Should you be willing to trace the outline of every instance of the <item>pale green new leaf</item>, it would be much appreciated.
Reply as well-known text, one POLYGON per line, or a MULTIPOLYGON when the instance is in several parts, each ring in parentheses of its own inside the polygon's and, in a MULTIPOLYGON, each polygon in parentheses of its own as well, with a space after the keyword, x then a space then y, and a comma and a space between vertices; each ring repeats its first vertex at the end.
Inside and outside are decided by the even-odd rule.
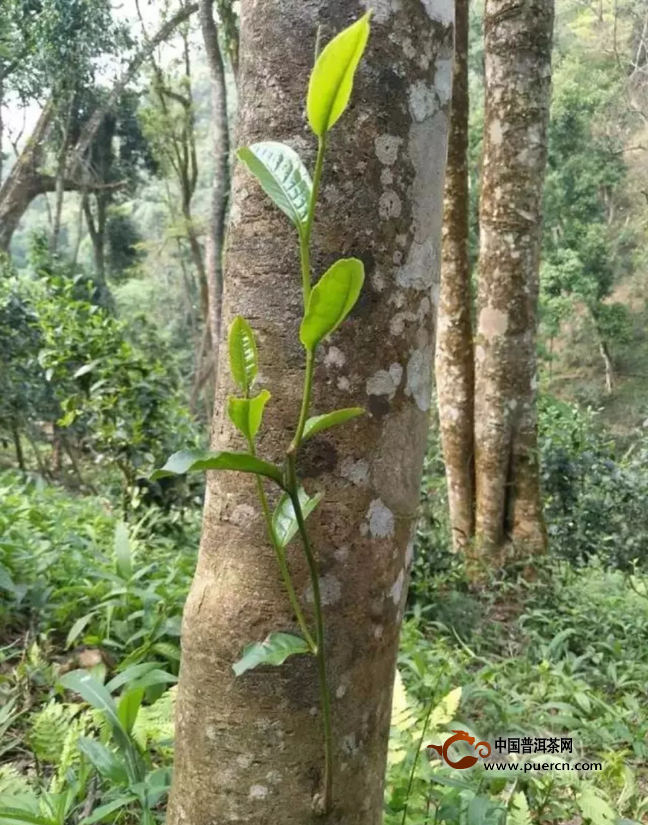
MULTIPOLYGON (((272 522, 274 531, 278 544, 284 549, 298 532, 298 526, 293 504, 288 494, 283 494, 273 514, 272 522)), ((311 514, 320 502, 322 497, 320 492, 310 498, 304 489, 300 488, 298 492, 299 500, 304 520, 311 514)))
POLYGON ((582 815, 594 825, 612 825, 616 822, 616 817, 615 813, 607 801, 598 794, 592 786, 585 785, 577 798, 582 815))
POLYGON ((93 825, 104 820, 113 814, 118 810, 132 803, 137 801, 137 796, 133 795, 119 797, 119 798, 97 808, 93 811, 91 815, 81 820, 80 825, 93 825))
POLYGON ((261 643, 254 643, 246 647, 241 658, 232 666, 236 677, 260 665, 270 665, 279 666, 290 656, 300 654, 309 653, 310 649, 305 640, 295 635, 279 632, 273 632, 261 643))
POLYGON ((234 379, 244 392, 248 393, 258 372, 258 359, 256 343, 253 331, 245 319, 241 316, 236 316, 231 324, 228 337, 228 344, 230 364, 230 368, 234 379))
POLYGON ((318 57, 310 78, 307 101, 307 111, 309 123, 314 133, 319 137, 323 136, 337 121, 346 109, 352 92, 354 76, 368 39, 370 29, 369 22, 371 12, 369 12, 330 41, 318 57))
POLYGON ((228 397, 228 415, 230 419, 247 440, 254 441, 260 428, 263 417, 265 405, 270 400, 271 396, 267 390, 263 390, 261 393, 253 398, 244 398, 228 397))
POLYGON ((362 262, 355 258, 341 259, 334 263, 313 288, 311 292, 306 312, 300 328, 300 339, 307 350, 312 352, 322 340, 333 332, 345 319, 357 301, 364 281, 364 267, 362 262))
POLYGON ((518 792, 513 795, 510 807, 509 814, 507 818, 507 825, 532 825, 532 821, 526 796, 523 792, 518 792))
POLYGON ((134 687, 123 694, 120 699, 118 709, 118 715, 121 722, 126 731, 130 734, 135 723, 145 692, 145 687, 134 687))
POLYGON ((283 476, 280 468, 270 463, 257 458, 248 453, 221 451, 213 452, 197 450, 184 450, 173 454, 162 468, 151 474, 151 479, 156 480, 163 477, 195 472, 228 470, 251 473, 268 477, 283 487, 283 476))
POLYGON ((116 785, 128 785, 129 778, 126 766, 122 760, 99 741, 81 736, 78 741, 78 748, 89 760, 101 776, 106 778, 116 785))
POLYGON ((61 685, 67 689, 77 693, 93 707, 103 711, 111 725, 125 735, 127 735, 119 719, 115 703, 107 688, 91 675, 87 670, 74 670, 63 675, 59 680, 61 685))
POLYGON ((28 825, 55 825, 55 823, 51 820, 25 810, 9 807, 0 807, 0 822, 11 823, 28 823, 28 825))
POLYGON ((338 425, 363 414, 365 412, 363 408, 357 407, 345 408, 329 413, 309 418, 305 425, 303 436, 304 440, 315 435, 320 432, 331 427, 338 425))
POLYGON ((436 705, 431 714, 428 723, 428 731, 433 732, 441 726, 446 725, 454 719, 461 700, 462 690, 461 686, 452 690, 442 698, 440 702, 436 705))
POLYGON ((290 147, 280 143, 268 141, 258 143, 239 149, 237 153, 240 160, 244 162, 252 174, 256 177, 264 191, 271 199, 288 217, 298 229, 306 224, 312 190, 312 182, 309 174, 299 155, 290 147))

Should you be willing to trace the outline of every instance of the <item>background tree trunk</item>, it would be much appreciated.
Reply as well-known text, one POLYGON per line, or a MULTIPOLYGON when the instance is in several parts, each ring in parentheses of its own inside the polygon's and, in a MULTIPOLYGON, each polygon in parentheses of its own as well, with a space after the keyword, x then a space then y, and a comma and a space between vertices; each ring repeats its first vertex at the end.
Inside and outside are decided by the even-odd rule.
POLYGON ((223 275, 223 252, 227 207, 230 184, 230 147, 226 89, 224 67, 213 16, 213 0, 201 0, 199 14, 203 38, 210 71, 211 87, 211 123, 214 158, 214 171, 210 222, 206 242, 206 272, 209 300, 209 317, 214 353, 214 376, 218 371, 218 347, 222 309, 223 275))
MULTIPOLYGON (((357 255, 368 269, 363 294, 351 318, 322 350, 316 369, 315 412, 361 403, 369 412, 358 421, 313 440, 300 456, 300 471, 309 491, 327 491, 310 524, 321 567, 335 742, 334 811, 325 819, 312 814, 313 797, 321 791, 323 753, 315 660, 302 657, 234 679, 231 666, 247 643, 263 640, 272 629, 296 630, 265 533, 252 479, 232 474, 209 477, 199 562, 184 613, 182 664, 178 697, 174 781, 168 813, 168 825, 211 825, 215 823, 376 825, 382 821, 383 785, 396 653, 406 590, 430 402, 434 320, 433 289, 437 286, 443 186, 452 67, 453 5, 403 0, 397 12, 384 3, 374 15, 368 50, 356 80, 353 105, 331 134, 313 253, 315 278, 340 255, 357 255)), ((235 171, 224 295, 224 325, 241 312, 258 332, 263 383, 273 392, 259 452, 281 461, 297 419, 305 359, 297 338, 302 305, 295 231, 239 165, 235 171)), ((324 42, 367 10, 362 3, 345 0, 242 0, 241 16, 239 145, 266 138, 287 141, 312 161, 314 142, 304 120, 304 101, 318 23, 324 42)), ((233 389, 228 371, 220 370, 216 400, 213 446, 239 449, 243 445, 224 416, 225 398, 233 389)), ((298 549, 289 549, 289 560, 304 607, 309 610, 308 576, 298 549)), ((225 359, 225 340, 221 334, 221 364, 225 359)))
POLYGON ((436 379, 441 433, 447 480, 452 534, 455 549, 462 549, 474 536, 474 368, 472 336, 472 317, 469 248, 469 192, 467 159, 469 132, 468 43, 469 0, 455 0, 455 51, 449 148, 446 174, 441 276, 436 355, 436 379))
MULTIPOLYGON (((48 191, 54 191, 55 183, 53 178, 43 175, 39 170, 52 120, 56 111, 57 101, 50 100, 45 106, 30 138, 0 189, 0 250, 8 251, 13 234, 25 212, 35 197, 48 191)), ((136 53, 103 102, 93 113, 86 123, 70 156, 64 190, 77 189, 90 189, 86 168, 87 153, 107 113, 115 106, 124 90, 142 64, 160 44, 170 37, 180 24, 188 19, 198 8, 198 3, 190 3, 183 7, 160 28, 141 50, 136 53)))
POLYGON ((551 70, 550 64, 553 21, 553 0, 530 0, 522 5, 515 0, 487 0, 485 14, 486 90, 484 136, 484 158, 480 212, 479 310, 476 343, 476 390, 475 423, 477 512, 476 517, 477 546, 488 552, 510 541, 524 546, 524 552, 543 550, 546 541, 539 488, 536 423, 536 332, 542 208, 541 195, 546 162, 551 70))

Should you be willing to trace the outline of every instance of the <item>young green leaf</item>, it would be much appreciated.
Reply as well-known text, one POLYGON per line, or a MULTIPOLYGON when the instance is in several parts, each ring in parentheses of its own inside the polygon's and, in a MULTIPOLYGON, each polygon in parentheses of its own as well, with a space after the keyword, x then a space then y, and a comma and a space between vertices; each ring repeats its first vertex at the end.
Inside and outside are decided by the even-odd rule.
POLYGON ((195 450, 184 450, 173 454, 162 468, 151 474, 150 479, 155 480, 169 476, 195 472, 227 470, 252 473, 268 477, 283 487, 283 475, 281 469, 275 465, 257 458, 248 453, 220 451, 214 452, 195 450))
POLYGON ((118 810, 138 800, 136 795, 126 795, 118 798, 95 809, 91 815, 81 820, 80 825, 93 825, 106 819, 118 810))
POLYGON ((89 760, 101 776, 110 780, 113 785, 128 786, 128 774, 125 763, 113 752, 97 740, 81 737, 78 741, 78 748, 89 760))
POLYGON ((369 22, 371 12, 367 12, 364 16, 339 34, 329 42, 318 57, 310 78, 307 101, 307 111, 309 123, 316 136, 322 137, 337 121, 347 107, 352 91, 354 76, 368 39, 370 29, 369 22))
POLYGON ((356 258, 338 259, 312 289, 306 312, 300 328, 300 338, 306 349, 312 352, 322 340, 333 332, 345 319, 357 301, 364 279, 364 267, 362 262, 356 258))
POLYGON ((23 809, 8 807, 0 807, 0 822, 6 822, 15 825, 15 823, 27 823, 27 825, 55 825, 54 821, 23 809))
POLYGON ((90 612, 76 620, 68 633, 66 640, 66 648, 69 648, 76 640, 94 617, 94 613, 90 612))
POLYGON ((341 409, 330 413, 309 418, 306 423, 303 435, 304 440, 315 435, 320 432, 331 427, 341 424, 351 419, 364 414, 364 409, 359 407, 341 409))
POLYGON ((232 666, 236 676, 240 676, 245 672, 263 664, 279 666, 290 656, 310 652, 310 648, 304 639, 294 635, 281 632, 273 632, 261 643, 256 643, 246 646, 240 659, 232 666))
POLYGON ((228 341, 230 364, 231 371, 235 381, 247 395, 258 372, 258 359, 256 343, 253 332, 246 320, 241 316, 236 316, 230 327, 228 341))
POLYGON ((232 397, 228 397, 228 415, 230 419, 241 433, 250 441, 254 441, 260 428, 266 403, 270 400, 271 396, 267 390, 263 390, 260 394, 253 398, 248 399, 244 399, 232 397))
POLYGON ((145 691, 144 687, 134 687, 123 694, 120 699, 118 707, 118 715, 121 722, 126 731, 130 734, 133 728, 144 696, 145 691))
MULTIPOLYGON (((296 535, 298 528, 297 520, 292 502, 288 494, 283 494, 273 514, 272 523, 275 536, 280 547, 285 548, 296 535)), ((307 519, 317 506, 323 495, 319 493, 310 498, 304 489, 300 488, 298 492, 299 499, 304 519, 307 519)))
POLYGON ((309 174, 299 155, 290 147, 280 143, 268 141, 258 143, 239 149, 237 153, 240 160, 244 162, 250 171, 258 180, 262 188, 271 199, 288 217, 295 226, 299 229, 306 223, 312 189, 312 182, 309 174))

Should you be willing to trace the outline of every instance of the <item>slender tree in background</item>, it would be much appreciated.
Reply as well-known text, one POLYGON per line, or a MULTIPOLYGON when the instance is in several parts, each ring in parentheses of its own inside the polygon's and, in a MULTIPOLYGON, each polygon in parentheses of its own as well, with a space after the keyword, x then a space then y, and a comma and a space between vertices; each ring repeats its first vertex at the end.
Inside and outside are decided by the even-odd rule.
POLYGON ((230 185, 230 142, 224 65, 213 15, 213 0, 200 0, 199 17, 210 74, 211 88, 211 124, 214 159, 211 212, 206 244, 206 273, 209 301, 209 323, 213 345, 212 374, 218 374, 218 347, 222 308, 223 276, 223 266, 222 262, 227 208, 230 185))
POLYGON ((539 488, 536 421, 536 339, 539 261, 542 215, 542 189, 546 162, 550 91, 553 0, 530 0, 522 5, 514 0, 487 0, 485 12, 485 75, 486 87, 482 187, 480 209, 480 238, 478 320, 475 343, 476 545, 477 553, 490 553, 510 542, 528 551, 541 551, 546 543, 539 488))
MULTIPOLYGON (((432 290, 438 274, 443 185, 452 66, 453 16, 452 5, 403 0, 397 11, 383 3, 373 18, 371 40, 355 82, 353 105, 331 135, 317 215, 312 262, 314 280, 340 255, 363 259, 368 277, 357 307, 317 361, 313 411, 360 405, 369 411, 353 425, 313 439, 298 457, 298 468, 310 494, 325 486, 327 495, 309 521, 322 573, 320 584, 327 622, 326 651, 332 696, 334 806, 330 817, 317 817, 313 811, 323 783, 322 732, 315 661, 297 656, 278 668, 255 671, 236 679, 231 668, 249 641, 265 639, 271 629, 297 629, 265 533, 252 478, 230 474, 209 478, 199 562, 184 614, 182 663, 178 697, 174 781, 168 815, 170 825, 245 822, 302 825, 313 821, 375 825, 382 817, 384 772, 397 644, 404 603, 429 412, 434 323, 432 290)), ((258 334, 262 384, 281 396, 268 404, 259 452, 276 460, 283 457, 300 404, 304 362, 297 335, 302 309, 300 264, 293 230, 239 165, 234 176, 232 220, 228 236, 223 321, 228 323, 239 313, 250 320, 258 334)), ((289 143, 312 161, 314 145, 303 116, 306 82, 312 64, 318 25, 324 42, 367 10, 363 3, 347 1, 243 0, 241 10, 239 142, 243 145, 270 138, 289 143)), ((213 446, 224 449, 243 446, 224 413, 232 382, 227 370, 219 371, 213 446)), ((307 566, 289 549, 288 559, 303 608, 310 613, 307 566)))
POLYGON ((442 259, 436 354, 436 380, 441 433, 448 488, 451 527, 454 547, 459 550, 472 540, 474 533, 474 377, 472 315, 469 249, 469 187, 468 164, 469 120, 468 46, 469 26, 469 0, 455 0, 455 50, 450 131, 445 191, 442 259))

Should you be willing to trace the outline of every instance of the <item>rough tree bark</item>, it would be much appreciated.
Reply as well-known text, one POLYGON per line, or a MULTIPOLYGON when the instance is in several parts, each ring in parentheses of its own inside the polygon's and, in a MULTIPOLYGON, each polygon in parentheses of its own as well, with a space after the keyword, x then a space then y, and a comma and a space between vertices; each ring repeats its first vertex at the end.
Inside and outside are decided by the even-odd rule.
POLYGON ((209 301, 209 316, 214 355, 214 376, 218 371, 218 347, 222 309, 223 273, 223 251, 227 208, 230 185, 230 146, 224 66, 213 16, 213 0, 200 0, 199 14, 204 44, 210 71, 211 89, 211 121, 214 161, 211 213, 206 242, 206 271, 209 301))
MULTIPOLYGON (((178 697, 174 781, 167 820, 170 825, 211 825, 215 823, 376 825, 382 821, 383 785, 393 680, 428 424, 445 159, 452 70, 453 3, 405 0, 377 5, 367 53, 358 73, 352 106, 331 134, 312 256, 315 278, 338 256, 355 255, 364 260, 368 277, 354 313, 323 350, 316 366, 315 412, 361 403, 369 414, 312 442, 299 458, 308 491, 325 490, 325 499, 309 521, 321 565, 335 745, 334 810, 325 818, 312 813, 313 798, 321 789, 323 754, 315 661, 297 656, 280 667, 253 671, 236 680, 230 668, 248 642, 263 640, 272 629, 297 630, 264 531, 251 479, 232 474, 209 478, 199 562, 184 614, 182 663, 178 697)), ((260 445, 261 454, 280 461, 290 439, 299 408, 305 356, 297 340, 302 304, 295 232, 239 165, 235 171, 223 302, 225 327, 238 312, 248 318, 259 337, 262 383, 273 392, 260 445)), ((352 0, 242 0, 241 11, 239 145, 262 139, 285 140, 312 162, 314 143, 305 123, 303 103, 319 23, 324 41, 365 12, 366 4, 352 0)), ((213 446, 240 449, 243 445, 226 419, 224 399, 233 389, 228 370, 219 371, 213 446)), ((310 610, 306 571, 299 549, 289 549, 289 562, 306 611, 310 610)), ((227 359, 221 334, 221 364, 227 359)))
POLYGON ((541 196, 546 160, 550 89, 553 0, 487 0, 485 14, 486 87, 483 172, 480 211, 480 244, 478 318, 475 353, 476 375, 475 425, 477 510, 476 517, 476 548, 484 552, 510 544, 526 548, 526 552, 543 550, 546 541, 539 490, 536 421, 536 335, 541 218, 541 196))
POLYGON ((468 40, 469 0, 455 0, 455 50, 449 147, 446 174, 441 275, 436 354, 436 380, 441 434, 447 480, 453 545, 458 551, 473 539, 474 532, 474 368, 469 249, 469 193, 468 170, 469 110, 468 72, 468 40))

